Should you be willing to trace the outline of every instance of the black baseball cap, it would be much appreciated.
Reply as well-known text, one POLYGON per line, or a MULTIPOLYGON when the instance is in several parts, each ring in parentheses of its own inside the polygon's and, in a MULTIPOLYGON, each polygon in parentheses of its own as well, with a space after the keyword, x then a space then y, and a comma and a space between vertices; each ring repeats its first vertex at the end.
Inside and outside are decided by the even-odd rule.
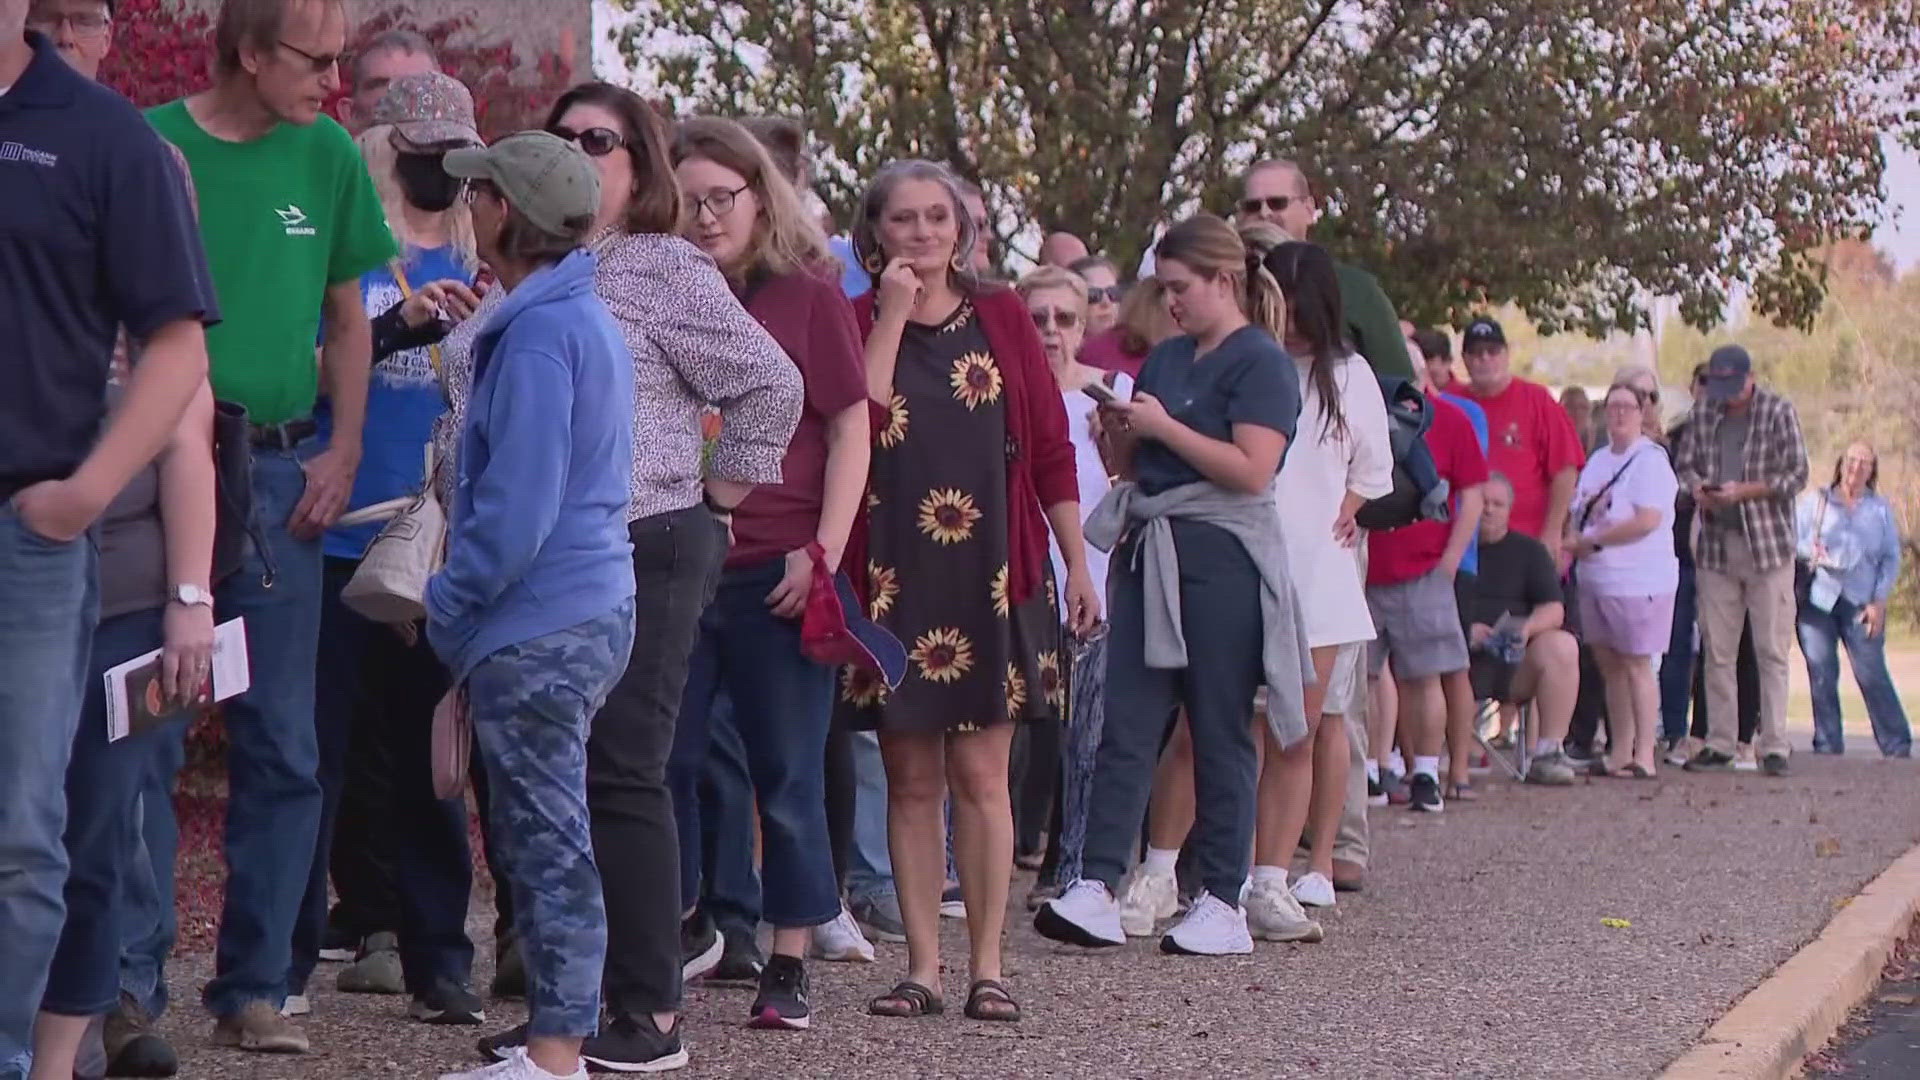
POLYGON ((1705 396, 1711 402, 1726 402, 1738 396, 1744 388, 1752 370, 1751 358, 1747 350, 1738 345, 1726 345, 1715 349, 1708 359, 1705 376, 1705 396))
POLYGON ((1499 347, 1504 348, 1507 344, 1503 329, 1498 322, 1489 317, 1481 316, 1474 319, 1468 324, 1463 334, 1462 353, 1467 354, 1483 348, 1499 347))

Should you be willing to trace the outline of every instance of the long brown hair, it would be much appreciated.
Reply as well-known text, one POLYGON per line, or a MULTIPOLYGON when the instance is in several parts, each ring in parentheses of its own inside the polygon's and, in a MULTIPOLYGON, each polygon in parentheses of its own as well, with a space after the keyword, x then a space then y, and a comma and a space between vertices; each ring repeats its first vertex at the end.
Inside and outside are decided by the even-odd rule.
POLYGON ((1154 249, 1156 259, 1177 261, 1204 278, 1225 276, 1230 279, 1243 312, 1250 321, 1278 339, 1284 337, 1286 326, 1285 300, 1274 278, 1249 250, 1237 232, 1224 220, 1211 214, 1200 214, 1176 224, 1162 238, 1154 249))
MULTIPOLYGON (((740 175, 752 191, 759 206, 759 217, 742 266, 721 268, 731 277, 741 279, 757 271, 783 275, 824 263, 830 257, 826 239, 819 226, 806 212, 795 189, 761 142, 740 123, 719 117, 697 116, 678 123, 670 156, 675 165, 690 159, 705 159, 740 175)), ((691 214, 684 223, 691 227, 691 214)))
POLYGON ((622 135, 634 174, 633 191, 629 194, 621 226, 626 233, 678 234, 682 208, 681 195, 668 154, 669 130, 659 111, 631 90, 601 81, 590 81, 574 86, 562 94, 551 109, 543 127, 550 132, 575 104, 589 104, 605 109, 621 121, 622 135))

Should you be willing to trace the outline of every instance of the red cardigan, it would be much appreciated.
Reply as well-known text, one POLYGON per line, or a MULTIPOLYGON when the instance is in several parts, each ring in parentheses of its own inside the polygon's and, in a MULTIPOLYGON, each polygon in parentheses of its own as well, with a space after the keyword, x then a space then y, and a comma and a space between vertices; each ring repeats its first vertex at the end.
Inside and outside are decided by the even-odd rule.
MULTIPOLYGON (((1006 394, 1007 486, 1009 513, 1009 590, 1015 604, 1029 599, 1044 578, 1043 568, 1049 561, 1049 529, 1043 509, 1064 502, 1078 502, 1079 494, 1074 451, 1068 433, 1064 401, 1024 302, 1010 288, 988 287, 971 298, 991 352, 1003 376, 1006 394)), ((863 604, 868 600, 867 523, 864 511, 853 528, 843 563, 863 604)), ((863 340, 871 333, 874 316, 874 293, 856 299, 855 310, 863 340)), ((878 424, 885 423, 886 407, 872 402, 878 424)))

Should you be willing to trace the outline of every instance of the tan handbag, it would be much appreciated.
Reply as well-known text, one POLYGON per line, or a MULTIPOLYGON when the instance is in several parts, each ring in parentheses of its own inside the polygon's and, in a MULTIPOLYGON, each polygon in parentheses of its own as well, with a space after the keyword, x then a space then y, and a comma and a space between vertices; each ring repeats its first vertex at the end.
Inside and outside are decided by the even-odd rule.
POLYGON ((435 797, 441 799, 457 798, 463 795, 467 784, 472 750, 472 731, 470 707, 465 686, 459 685, 450 690, 435 708, 432 721, 430 754, 435 797))

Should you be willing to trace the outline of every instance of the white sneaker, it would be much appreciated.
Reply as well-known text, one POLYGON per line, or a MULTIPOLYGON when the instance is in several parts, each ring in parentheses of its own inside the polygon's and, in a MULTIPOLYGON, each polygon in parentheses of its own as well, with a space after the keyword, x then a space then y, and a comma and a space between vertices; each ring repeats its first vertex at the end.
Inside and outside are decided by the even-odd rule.
POLYGON ((304 994, 289 994, 285 999, 281 1012, 281 1016, 288 1017, 303 1016, 312 1014, 312 1005, 309 997, 304 994))
POLYGON ((1142 863, 1124 884, 1120 900, 1120 921, 1127 937, 1153 937, 1158 922, 1173 917, 1179 911, 1179 888, 1174 874, 1150 872, 1142 863))
POLYGON ((1683 737, 1675 742, 1664 758, 1665 763, 1674 767, 1684 767, 1697 749, 1695 742, 1691 737, 1683 737))
POLYGON ((1212 956, 1249 954, 1253 952, 1253 942, 1249 932, 1247 916, 1244 910, 1203 892, 1195 901, 1185 918, 1171 928, 1161 941, 1161 951, 1167 954, 1212 956))
POLYGON ((1273 883, 1263 883, 1246 892, 1242 903, 1248 925, 1253 937, 1266 941, 1314 943, 1324 940, 1324 931, 1321 925, 1307 916, 1300 903, 1285 886, 1273 883))
POLYGON ((465 1072, 441 1074, 438 1080, 588 1080, 583 1061, 571 1074, 551 1074, 529 1059, 525 1046, 513 1047, 504 1059, 496 1063, 465 1072))
POLYGON ((1125 945, 1121 907, 1103 882, 1078 878, 1060 896, 1042 905, 1035 915, 1035 930, 1050 940, 1092 948, 1125 945))
POLYGON ((1330 908, 1336 905, 1336 894, 1331 880, 1325 875, 1318 872, 1312 872, 1296 880, 1291 887, 1292 895, 1304 906, 1330 908))
POLYGON ((843 905, 840 914, 831 922, 816 926, 812 930, 811 955, 815 958, 829 961, 870 963, 875 960, 875 951, 847 909, 843 905))
POLYGON ((1760 768, 1752 743, 1742 743, 1737 745, 1735 757, 1732 767, 1734 771, 1745 772, 1757 772, 1760 768))

